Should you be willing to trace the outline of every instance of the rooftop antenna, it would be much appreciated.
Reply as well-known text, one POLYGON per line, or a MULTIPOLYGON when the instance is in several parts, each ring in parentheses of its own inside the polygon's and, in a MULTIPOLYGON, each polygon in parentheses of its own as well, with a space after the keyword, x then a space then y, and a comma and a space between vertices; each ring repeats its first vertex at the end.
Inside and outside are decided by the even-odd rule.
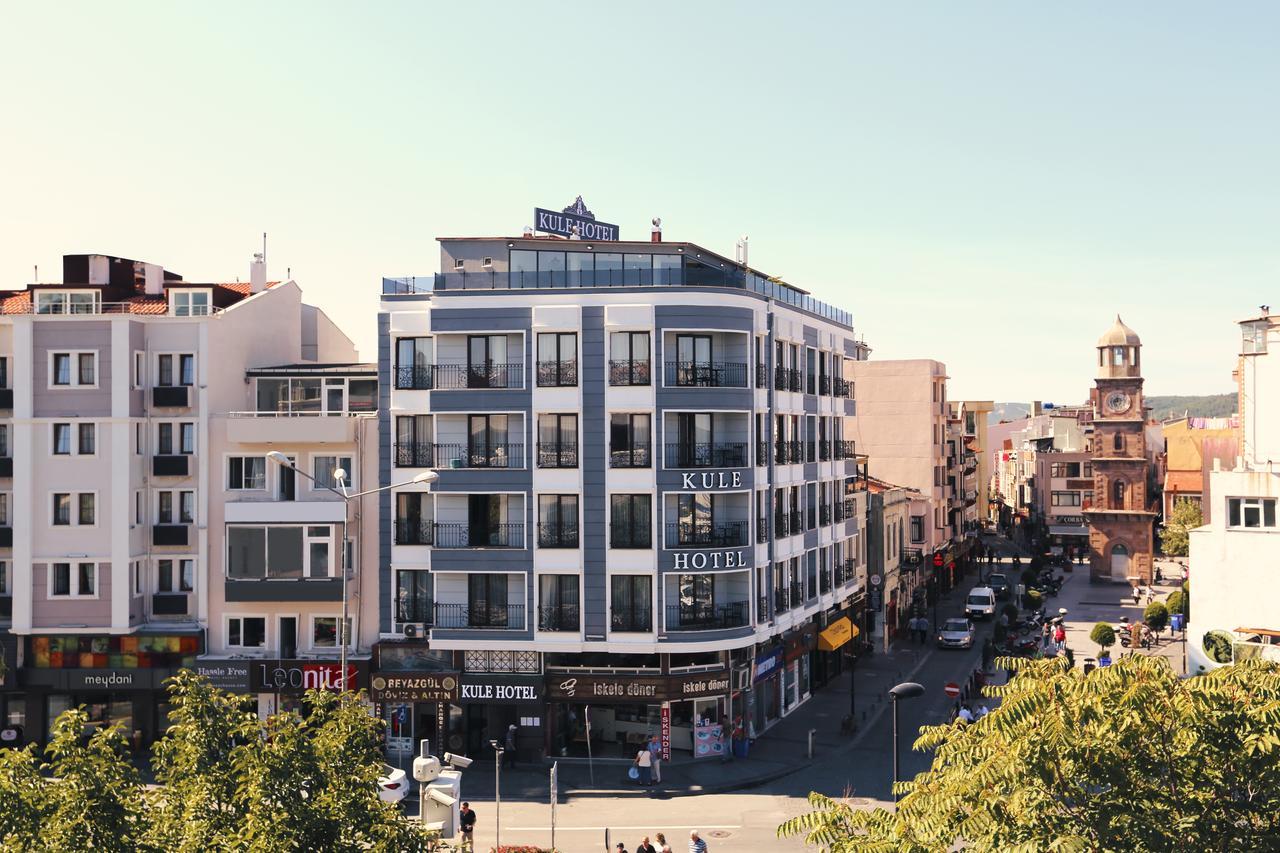
POLYGON ((735 245, 735 259, 741 266, 748 266, 748 235, 743 234, 738 240, 735 245))
POLYGON ((262 259, 265 264, 267 256, 267 233, 263 231, 263 242, 262 259))
POLYGON ((34 283, 39 283, 38 264, 33 266, 33 273, 34 277, 33 279, 34 283))
POLYGON ((287 267, 287 272, 286 277, 287 281, 292 279, 291 274, 291 267, 287 267))

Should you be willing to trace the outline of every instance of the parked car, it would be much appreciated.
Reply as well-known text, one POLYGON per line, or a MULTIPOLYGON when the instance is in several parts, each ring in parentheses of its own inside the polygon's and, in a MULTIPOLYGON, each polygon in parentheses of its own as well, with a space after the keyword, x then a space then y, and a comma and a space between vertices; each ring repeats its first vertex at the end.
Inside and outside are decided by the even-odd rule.
POLYGON ((405 771, 388 765, 384 764, 378 781, 380 797, 384 802, 393 803, 399 803, 408 793, 409 784, 405 771))
POLYGON ((1002 573, 992 573, 988 579, 988 586, 995 592, 998 599, 1003 600, 1009 598, 1012 590, 1006 575, 1002 573))
POLYGON ((946 620, 941 627, 936 639, 938 648, 971 648, 974 642, 975 632, 973 625, 969 620, 961 618, 952 618, 946 620))
POLYGON ((976 587, 971 589, 966 599, 965 614, 971 618, 990 618, 995 615, 996 605, 996 594, 990 587, 976 587))

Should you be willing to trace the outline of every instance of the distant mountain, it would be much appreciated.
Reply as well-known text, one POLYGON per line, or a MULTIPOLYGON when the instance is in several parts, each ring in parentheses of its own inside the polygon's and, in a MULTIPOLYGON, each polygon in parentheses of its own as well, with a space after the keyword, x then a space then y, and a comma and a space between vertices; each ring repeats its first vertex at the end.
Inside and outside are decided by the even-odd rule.
MULTIPOLYGON (((1157 421, 1162 421, 1185 416, 1196 417, 1226 417, 1236 412, 1237 398, 1235 392, 1226 394, 1189 396, 1148 396, 1145 401, 1151 410, 1150 416, 1157 421)), ((1017 402, 996 403, 989 417, 989 424, 1026 418, 1030 412, 1030 404, 1017 402)))

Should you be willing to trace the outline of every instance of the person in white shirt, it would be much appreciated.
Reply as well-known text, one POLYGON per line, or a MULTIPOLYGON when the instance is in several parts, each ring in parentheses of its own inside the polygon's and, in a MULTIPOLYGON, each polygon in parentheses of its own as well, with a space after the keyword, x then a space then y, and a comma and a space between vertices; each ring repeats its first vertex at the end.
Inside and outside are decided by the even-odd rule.
POLYGON ((698 831, 694 830, 690 832, 689 853, 708 853, 708 847, 705 842, 700 837, 698 831))
POLYGON ((963 705, 957 718, 966 723, 973 723, 975 718, 969 706, 963 705))
POLYGON ((652 755, 647 743, 641 747, 636 756, 635 763, 639 770, 640 776, 639 782, 643 786, 648 786, 652 784, 652 755))

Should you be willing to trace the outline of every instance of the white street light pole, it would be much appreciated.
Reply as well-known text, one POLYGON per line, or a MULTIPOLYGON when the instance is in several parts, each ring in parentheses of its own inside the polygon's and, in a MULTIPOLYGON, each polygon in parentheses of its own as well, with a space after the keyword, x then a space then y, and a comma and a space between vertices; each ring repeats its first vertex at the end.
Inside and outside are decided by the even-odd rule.
POLYGON ((417 474, 407 483, 393 484, 350 494, 346 482, 346 472, 341 468, 334 469, 333 477, 339 488, 320 483, 315 478, 298 468, 289 457, 279 451, 272 451, 266 455, 271 461, 304 477, 315 485, 340 497, 345 501, 344 526, 340 563, 342 569, 341 616, 337 632, 340 649, 340 668, 343 692, 349 689, 348 682, 347 657, 349 642, 348 587, 349 567, 347 563, 347 516, 352 500, 407 485, 427 485, 438 480, 439 476, 436 471, 427 471, 417 474))

